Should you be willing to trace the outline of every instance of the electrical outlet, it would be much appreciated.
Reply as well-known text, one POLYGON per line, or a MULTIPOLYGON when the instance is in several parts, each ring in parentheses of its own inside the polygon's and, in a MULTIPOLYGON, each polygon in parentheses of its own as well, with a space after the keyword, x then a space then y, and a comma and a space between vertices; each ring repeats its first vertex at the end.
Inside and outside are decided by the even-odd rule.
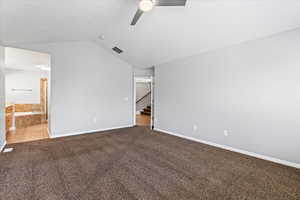
POLYGON ((97 118, 95 116, 93 119, 93 123, 97 123, 97 118))
POLYGON ((193 130, 196 131, 198 130, 198 126, 197 125, 193 125, 193 130))
POLYGON ((224 136, 228 136, 229 135, 228 130, 224 130, 224 136))
POLYGON ((125 101, 129 101, 129 97, 124 97, 123 100, 125 101))

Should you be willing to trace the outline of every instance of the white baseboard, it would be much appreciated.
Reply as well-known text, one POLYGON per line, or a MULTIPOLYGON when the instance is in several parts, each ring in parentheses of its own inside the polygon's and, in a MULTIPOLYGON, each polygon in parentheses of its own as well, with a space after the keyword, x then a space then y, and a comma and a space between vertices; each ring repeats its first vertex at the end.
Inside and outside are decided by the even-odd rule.
POLYGON ((288 166, 300 169, 300 164, 287 161, 276 158, 271 157, 259 154, 252 152, 247 151, 235 148, 228 146, 215 143, 202 140, 191 137, 186 136, 169 131, 164 130, 156 128, 154 130, 168 134, 182 138, 205 144, 216 147, 239 153, 254 157, 261 159, 288 166))
POLYGON ((0 147, 0 154, 2 152, 5 147, 7 143, 5 140, 4 144, 0 147))
POLYGON ((52 138, 49 128, 48 126, 47 128, 47 132, 49 137, 52 138))
POLYGON ((55 138, 65 137, 79 135, 91 133, 94 133, 106 131, 117 129, 126 128, 132 127, 135 125, 130 124, 132 125, 127 125, 118 127, 114 127, 102 129, 92 130, 83 131, 70 133, 58 135, 50 135, 49 134, 50 138, 54 139, 55 138))

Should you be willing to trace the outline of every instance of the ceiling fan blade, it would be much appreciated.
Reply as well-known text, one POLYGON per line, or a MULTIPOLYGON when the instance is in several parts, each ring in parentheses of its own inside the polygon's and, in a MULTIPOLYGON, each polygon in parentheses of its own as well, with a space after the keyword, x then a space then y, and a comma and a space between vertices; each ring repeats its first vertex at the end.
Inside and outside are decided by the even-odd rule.
POLYGON ((141 16, 142 16, 143 12, 142 10, 138 9, 131 23, 132 26, 136 25, 137 22, 141 16))
POLYGON ((188 0, 155 0, 155 6, 185 6, 187 1, 188 0))

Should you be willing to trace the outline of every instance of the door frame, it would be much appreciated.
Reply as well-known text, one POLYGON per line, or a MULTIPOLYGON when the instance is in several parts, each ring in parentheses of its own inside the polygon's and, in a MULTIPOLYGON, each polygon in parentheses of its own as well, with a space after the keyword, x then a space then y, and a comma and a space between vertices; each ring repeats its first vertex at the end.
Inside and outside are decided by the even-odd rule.
MULTIPOLYGON (((27 51, 31 51, 39 53, 47 54, 49 57, 49 64, 50 70, 47 79, 47 108, 48 114, 47 112, 48 123, 47 127, 48 135, 50 139, 52 138, 51 127, 51 115, 52 111, 51 107, 52 101, 52 83, 52 75, 53 71, 52 64, 52 54, 48 52, 38 50, 27 48, 23 48, 16 45, 1 46, 0 44, 0 46, 4 48, 4 51, 6 51, 6 48, 14 48, 27 51)), ((5 142, 6 140, 6 130, 5 132, 5 142)), ((6 93, 5 91, 4 97, 6 98, 6 93)), ((6 68, 5 65, 4 66, 3 70, 6 68)), ((4 86, 5 88, 5 85, 4 86)))
POLYGON ((153 93, 154 89, 153 80, 153 76, 136 76, 135 78, 134 76, 133 97, 133 126, 136 126, 136 84, 139 82, 150 82, 151 100, 151 104, 150 102, 151 107, 150 124, 149 126, 152 130, 153 126, 153 115, 154 97, 153 93))

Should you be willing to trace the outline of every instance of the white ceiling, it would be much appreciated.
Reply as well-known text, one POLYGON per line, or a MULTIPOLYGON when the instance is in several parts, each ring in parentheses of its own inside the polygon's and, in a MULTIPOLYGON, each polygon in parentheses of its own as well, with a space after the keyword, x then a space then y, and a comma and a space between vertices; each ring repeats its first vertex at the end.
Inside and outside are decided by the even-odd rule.
POLYGON ((66 41, 89 40, 95 40, 100 45, 109 50, 116 45, 125 51, 120 57, 136 67, 148 67, 176 59, 189 56, 235 44, 271 35, 300 27, 300 0, 188 0, 187 7, 163 7, 155 8, 152 12, 144 14, 137 25, 133 27, 129 25, 137 8, 138 0, 2 0, 1 23, 2 39, 6 44, 16 45, 20 43, 40 43, 66 41), (96 38, 103 34, 105 38, 103 41, 96 38))
POLYGON ((42 53, 31 51, 7 47, 6 49, 5 47, 5 62, 6 68, 30 71, 40 71, 42 70, 36 67, 38 66, 44 66, 50 68, 50 55, 42 53))

